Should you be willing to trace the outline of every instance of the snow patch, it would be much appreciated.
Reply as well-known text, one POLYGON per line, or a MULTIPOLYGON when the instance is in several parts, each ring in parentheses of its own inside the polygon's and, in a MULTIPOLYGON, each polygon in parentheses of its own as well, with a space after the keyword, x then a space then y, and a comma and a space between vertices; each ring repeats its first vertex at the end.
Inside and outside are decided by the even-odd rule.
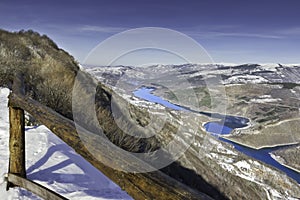
POLYGON ((258 83, 264 83, 268 82, 268 80, 260 76, 252 75, 236 75, 238 76, 233 76, 225 80, 224 79, 224 84, 241 83, 253 83, 251 84, 258 83))

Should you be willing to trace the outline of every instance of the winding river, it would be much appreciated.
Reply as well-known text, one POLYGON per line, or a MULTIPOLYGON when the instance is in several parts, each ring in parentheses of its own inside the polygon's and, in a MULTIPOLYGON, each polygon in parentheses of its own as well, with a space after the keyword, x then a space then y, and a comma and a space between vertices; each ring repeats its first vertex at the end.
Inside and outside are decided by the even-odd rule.
MULTIPOLYGON (((138 97, 147 101, 157 103, 169 108, 176 110, 182 110, 199 113, 213 118, 218 119, 218 121, 207 122, 204 126, 205 130, 215 135, 230 134, 232 130, 236 128, 240 128, 244 127, 248 125, 249 119, 241 117, 235 116, 223 115, 216 113, 200 112, 189 109, 189 108, 173 104, 165 100, 158 96, 153 95, 151 92, 154 91, 154 88, 143 87, 133 92, 134 96, 138 97)), ((268 148, 258 149, 260 150, 253 149, 233 142, 221 137, 217 137, 218 139, 233 145, 235 149, 245 154, 246 155, 261 161, 278 169, 285 173, 290 177, 295 180, 300 184, 300 173, 297 172, 281 164, 272 158, 270 154, 271 152, 285 147, 286 146, 268 148)))

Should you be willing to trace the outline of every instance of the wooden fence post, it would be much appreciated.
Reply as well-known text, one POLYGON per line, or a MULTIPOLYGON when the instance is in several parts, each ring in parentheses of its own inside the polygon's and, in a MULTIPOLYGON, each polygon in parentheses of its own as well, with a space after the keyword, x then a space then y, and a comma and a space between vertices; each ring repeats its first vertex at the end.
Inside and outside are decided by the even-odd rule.
MULTIPOLYGON (((9 133, 10 134, 9 141, 9 154, 10 152, 9 161, 9 173, 15 174, 26 179, 25 153, 25 121, 24 110, 20 108, 12 106, 9 99, 8 107, 9 105, 9 122, 10 126, 9 133)), ((20 94, 24 94, 23 85, 23 80, 21 76, 16 76, 15 80, 13 84, 12 92, 15 92, 20 94)), ((14 187, 14 184, 8 182, 7 186, 7 190, 10 187, 14 187)))
POLYGON ((26 176, 25 159, 25 137, 24 114, 24 110, 10 106, 9 109, 10 132, 9 145, 10 158, 9 159, 9 173, 12 173, 20 176, 25 178, 26 176))

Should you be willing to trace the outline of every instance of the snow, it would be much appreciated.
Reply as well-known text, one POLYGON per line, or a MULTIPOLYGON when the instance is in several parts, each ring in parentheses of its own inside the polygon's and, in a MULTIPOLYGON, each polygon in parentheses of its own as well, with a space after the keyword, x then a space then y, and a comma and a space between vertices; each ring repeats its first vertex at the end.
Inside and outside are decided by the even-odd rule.
POLYGON ((283 158, 272 153, 270 153, 270 155, 272 158, 280 163, 283 163, 284 165, 285 161, 283 158))
POLYGON ((235 169, 231 164, 223 163, 219 163, 220 165, 223 169, 233 173, 235 169))
POLYGON ((241 160, 243 161, 240 161, 234 164, 236 166, 240 169, 246 170, 250 170, 251 168, 250 164, 246 161, 245 160, 241 160))
MULTIPOLYGON (((68 146, 44 126, 40 126, 36 127, 26 127, 26 165, 28 178, 47 187, 48 188, 55 191, 69 199, 97 200, 110 199, 132 199, 129 195, 118 186, 106 177, 99 171, 77 154, 68 146)), ((9 154, 8 149, 9 133, 9 126, 7 102, 7 97, 9 93, 9 89, 0 88, 0 111, 1 109, 0 121, 0 198, 4 200, 17 199, 23 200, 36 199, 40 199, 40 198, 23 189, 15 188, 6 191, 6 187, 5 176, 8 171, 8 164, 9 154)))
POLYGON ((264 63, 266 64, 262 64, 260 65, 264 68, 262 69, 265 69, 269 71, 275 72, 278 70, 276 69, 278 66, 278 64, 272 63, 264 63))
POLYGON ((268 82, 268 80, 260 76, 255 75, 251 75, 247 74, 248 75, 235 75, 234 77, 234 75, 229 78, 223 82, 225 83, 223 84, 240 83, 264 83, 268 82))
POLYGON ((272 98, 271 95, 264 95, 260 96, 261 97, 255 99, 251 99, 250 102, 255 103, 273 103, 281 101, 281 99, 279 98, 272 98))
POLYGON ((84 66, 83 66, 80 64, 78 64, 79 69, 81 70, 85 70, 84 66))

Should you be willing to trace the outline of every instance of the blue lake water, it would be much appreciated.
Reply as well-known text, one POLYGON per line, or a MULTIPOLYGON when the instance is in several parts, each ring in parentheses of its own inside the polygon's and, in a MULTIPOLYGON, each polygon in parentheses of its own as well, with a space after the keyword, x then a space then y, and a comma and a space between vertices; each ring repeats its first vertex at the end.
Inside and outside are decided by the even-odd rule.
MULTIPOLYGON (((207 132, 213 133, 213 135, 219 135, 230 134, 232 130, 236 128, 240 128, 244 127, 248 125, 249 119, 237 116, 221 115, 223 114, 194 111, 188 108, 173 104, 151 93, 155 88, 151 88, 143 87, 133 92, 135 96, 148 101, 160 104, 168 108, 181 111, 189 111, 198 113, 220 120, 218 121, 214 121, 204 124, 204 128, 205 128, 207 132)), ((297 172, 282 165, 275 160, 270 156, 270 152, 280 149, 285 147, 280 147, 266 148, 258 150, 254 149, 241 145, 220 137, 217 138, 233 145, 235 149, 245 154, 246 155, 261 161, 274 167, 282 171, 295 180, 300 184, 300 173, 297 172)))
POLYGON ((225 135, 225 134, 229 134, 231 133, 233 129, 224 125, 223 123, 213 122, 209 122, 205 124, 204 125, 204 129, 205 127, 206 131, 211 133, 225 135))
POLYGON ((148 101, 160 104, 168 108, 170 108, 174 110, 187 110, 182 107, 171 103, 165 100, 160 97, 153 95, 151 92, 155 90, 153 88, 149 88, 143 87, 138 90, 134 91, 133 93, 135 96, 148 101))

